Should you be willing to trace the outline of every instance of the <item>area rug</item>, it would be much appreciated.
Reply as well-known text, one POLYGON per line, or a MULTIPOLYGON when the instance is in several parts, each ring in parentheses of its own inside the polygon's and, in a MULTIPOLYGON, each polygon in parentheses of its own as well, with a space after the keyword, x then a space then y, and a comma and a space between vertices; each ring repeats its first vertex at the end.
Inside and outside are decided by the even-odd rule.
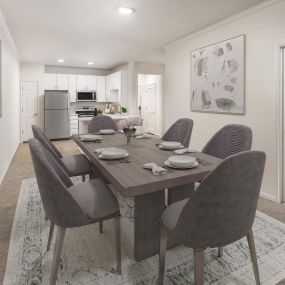
MULTIPOLYGON (((74 229, 67 229, 65 237, 57 284, 74 285, 80 284, 89 285, 98 284, 102 285, 135 284, 139 285, 156 284, 158 269, 158 255, 136 263, 132 256, 133 236, 133 201, 119 197, 122 216, 122 276, 114 274, 115 262, 114 230, 112 221, 104 222, 104 233, 100 235, 98 225, 92 225, 74 229)), ((31 285, 49 284, 52 258, 52 250, 46 251, 49 223, 45 219, 37 184, 35 179, 28 179, 23 181, 20 193, 12 231, 6 271, 4 285, 33 284, 31 285)), ((285 225, 263 214, 258 211, 254 225, 254 232, 261 279, 261 284, 274 285, 285 277, 285 225)), ((224 248, 224 254, 223 258, 217 258, 217 249, 207 249, 205 256, 205 267, 204 274, 205 284, 237 285, 255 284, 246 238, 235 243, 224 248)), ((180 246, 167 252, 167 258, 165 284, 194 284, 193 263, 193 253, 191 249, 180 246)))

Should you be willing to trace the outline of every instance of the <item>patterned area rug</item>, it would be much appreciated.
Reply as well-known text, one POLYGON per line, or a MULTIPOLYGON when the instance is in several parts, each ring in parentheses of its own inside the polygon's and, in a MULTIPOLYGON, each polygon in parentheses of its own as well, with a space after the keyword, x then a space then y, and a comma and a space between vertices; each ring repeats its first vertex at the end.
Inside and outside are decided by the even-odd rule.
MULTIPOLYGON (((89 285, 98 284, 102 285, 121 284, 131 284, 144 285, 156 283, 158 267, 158 255, 137 263, 132 257, 133 233, 133 202, 119 197, 122 216, 122 276, 113 273, 115 268, 114 233, 112 221, 104 223, 104 233, 100 235, 98 225, 93 225, 80 228, 67 230, 65 238, 57 284, 74 285, 80 284, 89 285)), ((46 253, 46 248, 49 226, 49 222, 45 221, 37 184, 35 179, 28 179, 23 182, 17 206, 11 238, 6 273, 3 285, 36 284, 49 284, 52 256, 52 250, 46 253)), ((285 277, 285 225, 261 213, 257 213, 254 228, 255 239, 262 284, 273 285, 285 277)), ((205 284, 218 284, 222 285, 235 284, 241 285, 250 284, 255 284, 253 272, 246 240, 244 239, 224 248, 224 258, 217 258, 217 249, 207 249, 205 257, 205 268, 204 272, 205 284)), ((167 252, 167 270, 164 284, 194 284, 193 265, 193 254, 191 249, 180 246, 167 252)))

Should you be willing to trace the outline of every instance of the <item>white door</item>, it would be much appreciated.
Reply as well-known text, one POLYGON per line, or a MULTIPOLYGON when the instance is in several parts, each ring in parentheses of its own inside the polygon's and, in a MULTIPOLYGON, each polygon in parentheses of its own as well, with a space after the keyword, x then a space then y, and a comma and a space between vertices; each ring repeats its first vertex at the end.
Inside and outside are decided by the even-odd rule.
POLYGON ((68 74, 57 74, 57 89, 60 90, 68 90, 68 74))
POLYGON ((87 90, 94 91, 96 91, 97 87, 97 76, 89 75, 87 75, 86 80, 87 90))
POLYGON ((145 90, 141 92, 141 100, 142 106, 141 104, 142 112, 142 117, 144 120, 144 130, 148 132, 156 134, 156 84, 145 85, 145 90))
POLYGON ((47 90, 57 90, 57 78, 56 74, 50 73, 45 73, 44 78, 44 89, 47 90))
POLYGON ((106 99, 106 77, 104 76, 97 76, 97 90, 96 94, 97 98, 97 102, 104 102, 108 101, 106 99))
POLYGON ((87 90, 87 76, 85 75, 77 75, 77 91, 83 91, 87 90))
POLYGON ((38 83, 36 82, 26 81, 22 81, 21 84, 21 140, 23 141, 27 141, 28 139, 33 137, 31 126, 34 125, 38 125, 38 83))
POLYGON ((76 79, 76 75, 72 74, 69 74, 69 78, 68 79, 69 83, 68 83, 70 98, 70 102, 76 102, 77 94, 76 79))

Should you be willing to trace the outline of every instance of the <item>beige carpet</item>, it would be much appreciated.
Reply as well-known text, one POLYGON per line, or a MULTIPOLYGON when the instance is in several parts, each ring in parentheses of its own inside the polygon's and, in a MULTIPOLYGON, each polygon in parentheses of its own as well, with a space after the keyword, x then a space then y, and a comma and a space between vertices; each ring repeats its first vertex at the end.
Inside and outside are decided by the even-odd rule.
MULTIPOLYGON (((14 216, 20 188, 23 179, 27 178, 34 177, 34 173, 28 146, 27 144, 21 144, 18 149, 0 188, 0 265, 0 284, 2 284, 4 277, 11 230, 12 228, 14 216)), ((285 223, 285 204, 278 204, 261 198, 258 205, 259 210, 285 223)), ((57 146, 63 154, 71 154, 79 152, 76 146, 71 140, 69 140, 55 142, 57 146)), ((277 284, 279 285, 285 284, 285 280, 277 284)))

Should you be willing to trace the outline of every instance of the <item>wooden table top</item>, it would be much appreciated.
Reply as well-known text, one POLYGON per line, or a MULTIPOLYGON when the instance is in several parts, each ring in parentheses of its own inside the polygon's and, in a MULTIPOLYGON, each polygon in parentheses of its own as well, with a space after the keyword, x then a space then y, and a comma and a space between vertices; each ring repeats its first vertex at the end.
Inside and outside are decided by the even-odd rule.
POLYGON ((149 138, 140 139, 132 138, 130 144, 126 143, 126 136, 123 134, 116 134, 114 135, 102 135, 103 139, 101 143, 85 142, 80 141, 79 135, 73 136, 74 141, 101 172, 115 187, 124 197, 132 197, 179 186, 200 181, 212 170, 214 169, 221 160, 217 158, 199 152, 195 153, 187 154, 197 158, 209 164, 202 163, 196 168, 184 170, 174 170, 166 175, 154 176, 151 171, 143 168, 142 166, 147 163, 153 162, 161 166, 169 157, 174 155, 173 151, 160 150, 157 145, 162 141, 156 135, 149 138), (120 163, 111 165, 105 160, 100 160, 95 152, 96 149, 106 147, 118 147, 126 150, 130 155, 130 163, 120 163))

